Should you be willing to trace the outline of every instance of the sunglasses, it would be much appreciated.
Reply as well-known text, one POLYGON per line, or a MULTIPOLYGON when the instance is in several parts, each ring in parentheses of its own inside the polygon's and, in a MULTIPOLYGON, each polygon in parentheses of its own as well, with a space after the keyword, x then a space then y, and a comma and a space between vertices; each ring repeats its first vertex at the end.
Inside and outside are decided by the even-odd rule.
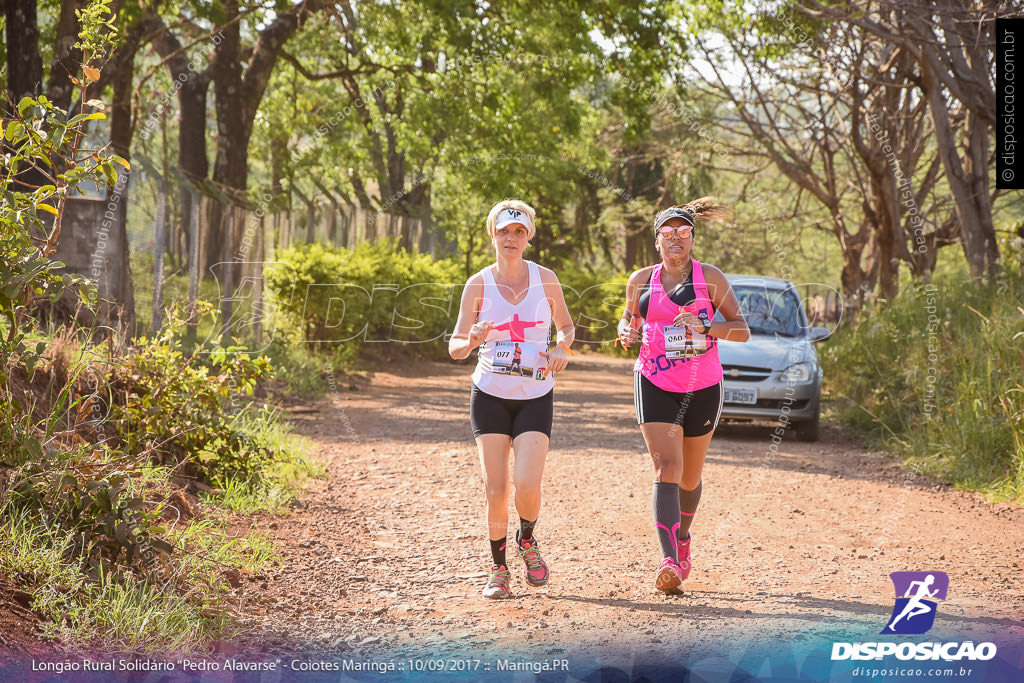
POLYGON ((680 238, 685 238, 691 235, 693 230, 693 226, 687 225, 675 227, 669 226, 663 226, 657 231, 661 236, 666 238, 670 237, 674 234, 680 238))

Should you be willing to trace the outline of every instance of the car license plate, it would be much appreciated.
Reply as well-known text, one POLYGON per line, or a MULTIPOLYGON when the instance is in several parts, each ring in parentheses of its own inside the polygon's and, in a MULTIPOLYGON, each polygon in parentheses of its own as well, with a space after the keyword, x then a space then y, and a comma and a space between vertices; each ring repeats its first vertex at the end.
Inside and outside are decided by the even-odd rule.
POLYGON ((757 390, 753 388, 731 388, 725 387, 723 399, 725 403, 747 404, 748 405, 755 404, 757 400, 757 390))

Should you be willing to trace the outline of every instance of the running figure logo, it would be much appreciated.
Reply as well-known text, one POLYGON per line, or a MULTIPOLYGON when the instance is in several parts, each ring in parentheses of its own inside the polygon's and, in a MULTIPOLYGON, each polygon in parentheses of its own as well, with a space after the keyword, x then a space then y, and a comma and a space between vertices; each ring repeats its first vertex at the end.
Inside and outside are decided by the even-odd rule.
POLYGON ((924 572, 914 571, 891 572, 890 577, 894 585, 896 598, 891 618, 880 634, 922 634, 928 631, 933 625, 936 609, 937 601, 946 599, 949 581, 947 574, 936 571, 924 572))
POLYGON ((514 368, 518 367, 520 376, 524 375, 521 362, 522 360, 522 350, 519 343, 515 343, 513 359, 512 360, 508 373, 511 374, 514 368))

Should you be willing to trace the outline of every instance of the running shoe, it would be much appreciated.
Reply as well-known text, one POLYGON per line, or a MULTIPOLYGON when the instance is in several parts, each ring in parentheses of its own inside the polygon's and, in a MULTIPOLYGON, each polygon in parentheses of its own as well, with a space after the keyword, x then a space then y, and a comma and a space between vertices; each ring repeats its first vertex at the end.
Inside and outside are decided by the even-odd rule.
POLYGON ((490 571, 489 580, 483 591, 484 597, 492 599, 505 599, 511 597, 510 584, 511 572, 504 566, 493 566, 490 571))
POLYGON ((682 593, 679 587, 683 579, 679 564, 676 560, 670 557, 666 557, 662 562, 659 568, 656 579, 656 586, 658 590, 668 594, 677 594, 682 593))
POLYGON ((690 535, 684 540, 678 542, 678 552, 679 558, 678 563, 680 570, 681 580, 686 580, 689 576, 692 565, 690 554, 690 535))
POLYGON ((517 529, 516 536, 516 540, 520 555, 523 559, 525 564, 525 577, 527 582, 533 586, 540 586, 545 584, 548 580, 549 574, 547 566, 539 553, 538 544, 535 538, 528 539, 524 542, 520 542, 520 533, 517 529))

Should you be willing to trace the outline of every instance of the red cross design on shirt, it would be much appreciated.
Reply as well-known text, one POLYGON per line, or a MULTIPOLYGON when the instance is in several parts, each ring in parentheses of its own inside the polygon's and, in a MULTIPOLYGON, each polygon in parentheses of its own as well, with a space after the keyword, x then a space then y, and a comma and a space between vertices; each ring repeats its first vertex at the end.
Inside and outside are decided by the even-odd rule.
POLYGON ((519 320, 518 314, 515 313, 512 320, 495 327, 493 329, 498 331, 509 330, 511 341, 525 342, 525 338, 524 333, 525 329, 536 326, 541 325, 543 321, 523 321, 519 320))

